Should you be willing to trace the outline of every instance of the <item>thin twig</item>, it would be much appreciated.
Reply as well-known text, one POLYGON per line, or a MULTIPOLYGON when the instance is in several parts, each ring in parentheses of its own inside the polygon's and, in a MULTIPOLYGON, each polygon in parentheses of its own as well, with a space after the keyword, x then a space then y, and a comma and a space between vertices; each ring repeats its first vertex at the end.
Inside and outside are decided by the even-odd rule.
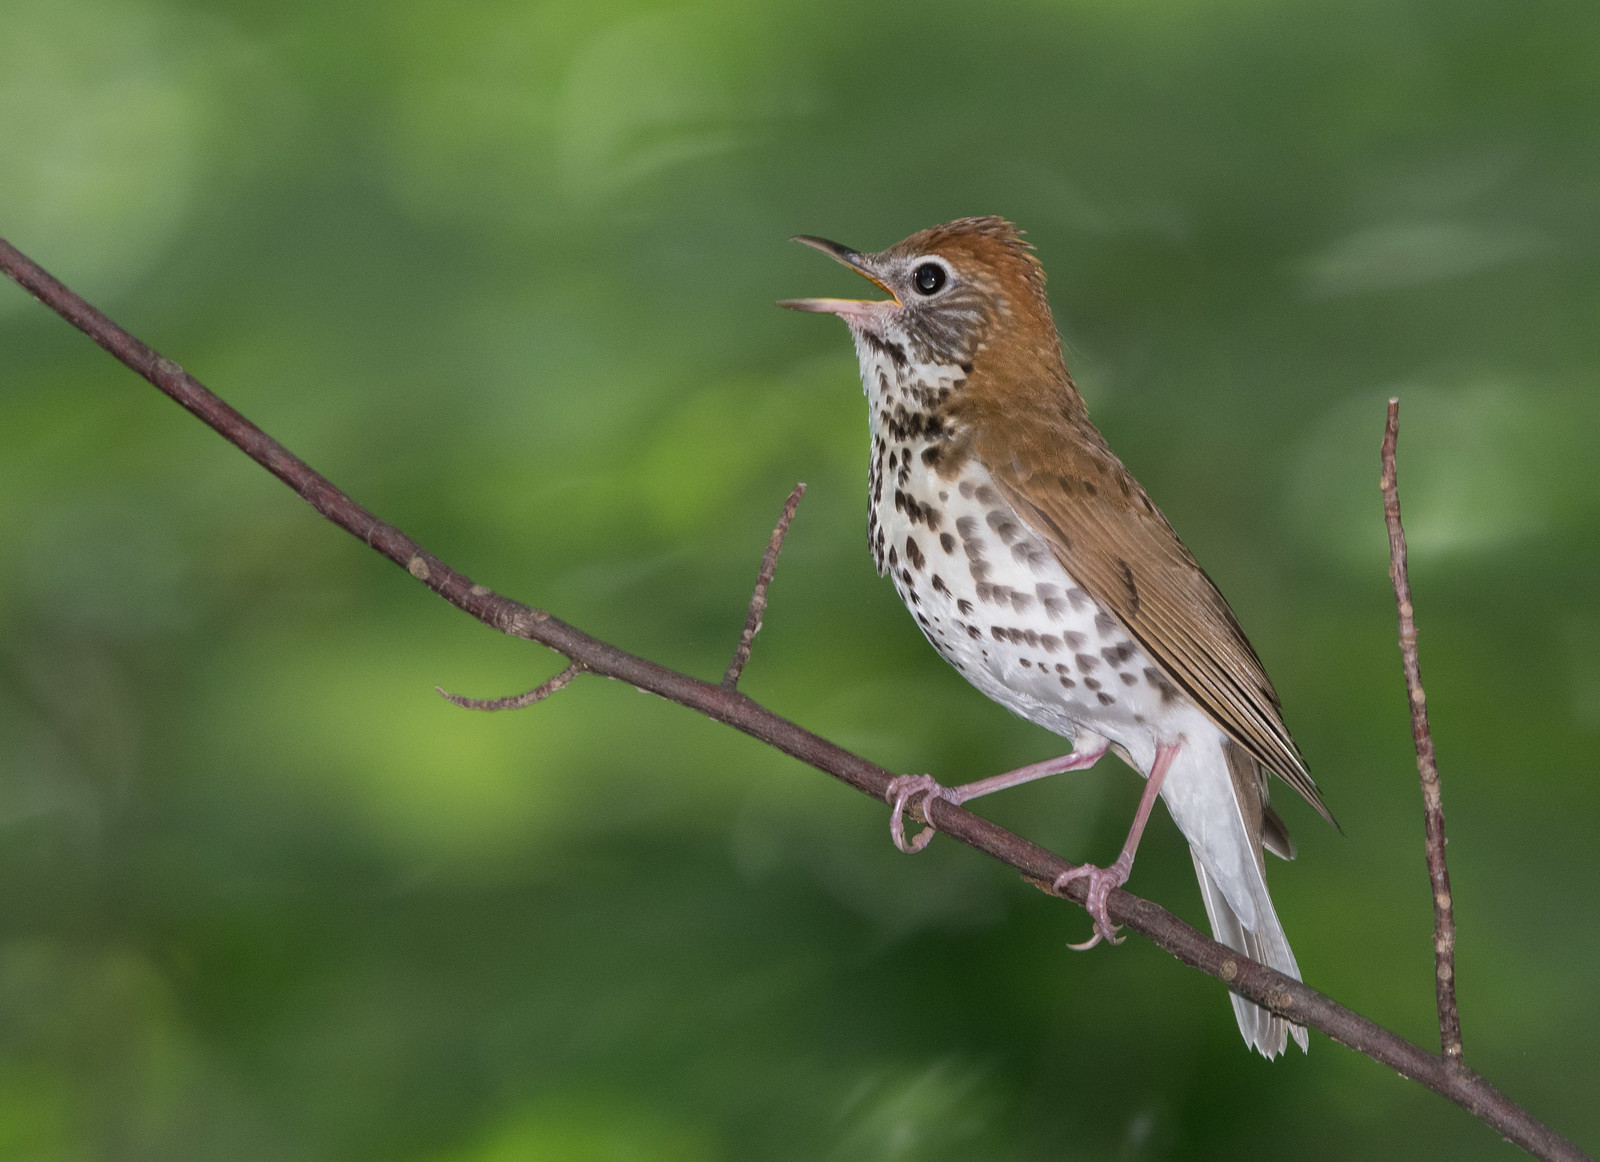
POLYGON ((740 639, 721 684, 728 689, 735 689, 751 654, 753 639, 762 627, 762 619, 767 603, 767 594, 775 573, 777 561, 790 525, 807 487, 802 481, 796 485, 789 495, 779 520, 772 533, 760 567, 756 584, 749 603, 746 621, 740 639))
MULTIPOLYGON (((757 704, 742 693, 671 670, 595 638, 543 611, 500 596, 446 565, 392 525, 380 521, 173 363, 107 319, 10 245, 0 239, 0 268, 52 309, 293 488, 322 515, 410 573, 443 598, 496 630, 548 646, 597 674, 628 682, 735 728, 834 777, 882 804, 893 774, 757 704)), ((1449 1099, 1537 1158, 1581 1162, 1589 1157, 1465 1067, 1452 1068, 1438 1057, 1296 980, 1257 963, 1212 940, 1152 902, 1118 889, 1109 894, 1108 913, 1114 922, 1141 934, 1182 961, 1221 981, 1239 995, 1294 1022, 1318 1030, 1449 1099)), ((942 799, 930 804, 939 832, 984 853, 1033 881, 1052 883, 1075 866, 1035 844, 942 799)), ((1088 887, 1074 880, 1066 896, 1082 906, 1088 887)))
POLYGON ((1424 807, 1426 856, 1434 910, 1434 937, 1436 972, 1436 998, 1443 1060, 1450 1066, 1463 1067, 1463 1046, 1455 988, 1454 955, 1456 937, 1452 897, 1447 864, 1441 786, 1420 672, 1416 625, 1408 575, 1406 538, 1402 526, 1396 467, 1399 399, 1389 399, 1385 431, 1381 447, 1381 485, 1390 546, 1390 574, 1397 602, 1400 645, 1424 807))
POLYGON ((436 691, 444 698, 455 705, 466 709, 484 711, 495 711, 524 708, 544 700, 565 687, 585 669, 580 663, 574 662, 539 686, 522 694, 493 699, 473 699, 445 691, 442 687, 435 686, 436 691))

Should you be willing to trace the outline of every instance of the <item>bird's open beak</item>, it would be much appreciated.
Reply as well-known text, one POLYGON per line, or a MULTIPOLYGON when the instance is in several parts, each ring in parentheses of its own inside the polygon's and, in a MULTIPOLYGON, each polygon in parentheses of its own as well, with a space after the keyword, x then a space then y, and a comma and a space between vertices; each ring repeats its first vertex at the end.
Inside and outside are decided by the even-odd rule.
POLYGON ((837 243, 816 237, 802 235, 791 239, 821 251, 850 268, 890 295, 890 300, 858 300, 823 298, 780 300, 778 306, 800 311, 837 314, 844 318, 864 321, 878 317, 901 306, 897 296, 867 268, 863 254, 837 243))

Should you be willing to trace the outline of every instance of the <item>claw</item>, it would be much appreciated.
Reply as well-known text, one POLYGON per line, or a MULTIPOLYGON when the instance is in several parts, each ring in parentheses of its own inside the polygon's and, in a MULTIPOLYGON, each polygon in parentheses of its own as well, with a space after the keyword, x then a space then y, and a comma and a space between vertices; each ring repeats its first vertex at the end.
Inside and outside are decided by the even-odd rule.
POLYGON ((1102 935, 1097 929, 1093 934, 1090 939, 1080 943, 1067 942, 1067 946, 1070 950, 1082 952, 1090 950, 1102 941, 1102 935))
POLYGON ((903 853, 920 852, 930 842, 935 829, 928 818, 927 808, 932 798, 937 797, 957 805, 1002 789, 1051 775, 1091 767, 1107 751, 1106 741, 1095 735, 1085 735, 1079 740, 1083 748, 1069 754, 954 787, 944 787, 929 775, 908 775, 894 778, 886 789, 885 798, 893 808, 890 823, 892 840, 903 853), (905 837, 903 815, 908 802, 918 795, 923 796, 922 805, 926 827, 908 841, 905 837))
POLYGON ((892 840, 900 851, 909 854, 920 852, 929 844, 935 832, 927 810, 928 801, 935 797, 948 797, 945 788, 930 775, 906 775, 893 779, 886 790, 886 797, 892 805, 890 827, 892 840), (907 840, 904 827, 904 811, 909 801, 917 795, 921 795, 925 824, 924 829, 907 840))
POLYGON ((1104 869, 1091 865, 1082 865, 1062 874, 1054 883, 1053 890, 1058 894, 1064 894, 1065 886, 1074 879, 1086 878, 1090 881, 1085 905, 1093 921, 1094 933, 1090 939, 1080 944, 1068 944, 1075 951, 1088 951, 1103 939, 1109 944, 1121 944, 1126 938, 1117 935, 1117 927, 1112 924, 1107 913, 1107 904, 1110 891, 1125 884, 1131 871, 1131 861, 1124 857, 1117 860, 1110 868, 1104 869))
POLYGON ((1081 951, 1090 949, 1102 939, 1112 944, 1121 943, 1125 938, 1118 936, 1116 927, 1111 924, 1107 911, 1109 892, 1123 885, 1129 878, 1138 844, 1156 798, 1163 784, 1167 771, 1181 744, 1175 743, 1158 747, 1156 758, 1146 783, 1134 821, 1119 857, 1108 869, 1086 864, 1073 868, 1059 876, 1052 886, 1055 894, 1064 894, 1065 886, 1075 879, 1088 878, 1089 885, 1085 906, 1093 921, 1094 934, 1089 941, 1068 947, 1081 951))

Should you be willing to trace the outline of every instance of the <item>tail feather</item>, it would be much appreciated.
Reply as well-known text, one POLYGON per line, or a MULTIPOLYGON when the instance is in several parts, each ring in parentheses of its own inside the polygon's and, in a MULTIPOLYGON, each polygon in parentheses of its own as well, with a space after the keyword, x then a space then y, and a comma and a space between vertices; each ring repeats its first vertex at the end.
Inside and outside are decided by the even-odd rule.
MULTIPOLYGON (((1263 847, 1287 857, 1294 854, 1286 829, 1267 803, 1264 772, 1248 753, 1217 732, 1214 744, 1199 730, 1190 730, 1189 739, 1171 765, 1161 792, 1170 813, 1189 843, 1214 938, 1250 958, 1299 980, 1299 969, 1274 909, 1265 878, 1263 847)), ((1270 1059, 1282 1054, 1291 1035, 1304 1051, 1308 1042, 1305 1030, 1234 994, 1229 995, 1245 1042, 1270 1059)))
MULTIPOLYGON (((1216 883, 1206 870, 1198 854, 1190 849, 1214 937, 1220 942, 1252 959, 1298 980, 1300 976, 1297 963, 1262 882, 1262 890, 1256 898, 1257 925, 1254 930, 1246 929, 1216 883)), ((1288 1037, 1292 1036, 1303 1052, 1309 1051, 1306 1029, 1270 1012, 1231 991, 1229 995, 1241 1034, 1248 1045, 1270 1060, 1285 1052, 1288 1037)))

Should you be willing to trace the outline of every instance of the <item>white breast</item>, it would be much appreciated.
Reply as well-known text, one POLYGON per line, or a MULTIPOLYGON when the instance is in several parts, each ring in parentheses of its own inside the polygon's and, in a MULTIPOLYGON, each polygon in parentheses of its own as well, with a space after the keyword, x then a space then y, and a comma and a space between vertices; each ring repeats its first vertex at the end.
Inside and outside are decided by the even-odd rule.
POLYGON ((893 371, 864 351, 863 369, 871 413, 872 442, 869 537, 880 572, 887 572, 930 643, 975 686, 1016 713, 1069 739, 1086 729, 1121 744, 1131 752, 1153 754, 1159 721, 1185 700, 1133 642, 1118 620, 1097 606, 1000 495, 986 469, 974 459, 967 460, 956 477, 944 479, 923 457, 942 440, 942 432, 930 438, 916 417, 917 397, 961 381, 960 368, 951 368, 930 384, 900 384, 893 371))

